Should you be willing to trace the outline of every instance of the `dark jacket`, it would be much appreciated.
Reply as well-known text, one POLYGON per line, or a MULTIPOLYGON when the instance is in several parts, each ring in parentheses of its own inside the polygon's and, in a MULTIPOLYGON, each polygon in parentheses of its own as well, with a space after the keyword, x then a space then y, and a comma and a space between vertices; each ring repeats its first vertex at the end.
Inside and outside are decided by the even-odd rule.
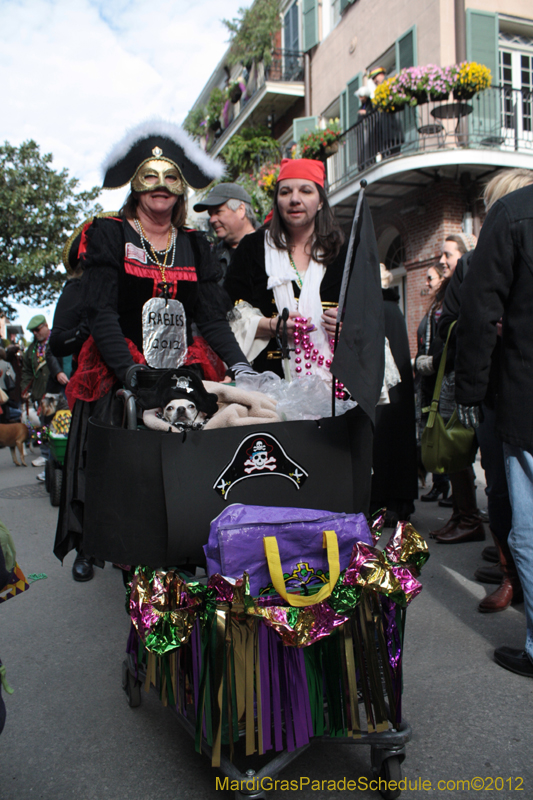
POLYGON ((498 201, 487 216, 467 275, 461 289, 462 308, 457 328, 456 385, 456 401, 465 405, 479 404, 485 399, 489 386, 491 362, 497 339, 496 325, 503 315, 503 326, 498 384, 497 415, 497 432, 504 441, 527 450, 533 450, 533 417, 531 410, 533 395, 533 186, 529 186, 510 194, 498 201))
POLYGON ((83 287, 80 279, 72 279, 67 281, 59 298, 55 310, 52 330, 49 342, 50 349, 56 357, 63 357, 79 353, 84 342, 90 334, 83 306, 84 306, 83 287))

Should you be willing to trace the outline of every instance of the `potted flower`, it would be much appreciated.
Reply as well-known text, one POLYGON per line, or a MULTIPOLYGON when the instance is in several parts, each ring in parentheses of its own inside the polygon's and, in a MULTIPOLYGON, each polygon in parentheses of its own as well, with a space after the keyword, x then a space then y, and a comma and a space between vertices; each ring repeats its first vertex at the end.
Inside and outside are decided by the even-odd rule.
POLYGON ((245 84, 240 79, 229 84, 228 89, 228 95, 230 100, 232 104, 236 104, 241 99, 242 95, 246 88, 245 84))
POLYGON ((256 179, 257 184, 270 199, 273 199, 277 180, 280 169, 280 164, 278 163, 266 162, 260 169, 256 179))
POLYGON ((434 65, 427 65, 422 67, 409 67, 385 81, 376 88, 373 100, 374 107, 387 112, 394 112, 407 105, 414 106, 424 104, 432 100, 436 101, 447 99, 452 88, 453 82, 453 67, 444 68, 434 65))
POLYGON ((212 91, 209 98, 206 111, 207 113, 207 124, 210 130, 215 131, 219 130, 221 127, 220 117, 222 112, 225 100, 222 89, 215 87, 212 91))
POLYGON ((492 79, 490 69, 483 65, 473 62, 464 62, 453 68, 454 76, 453 95, 456 100, 469 100, 478 92, 482 91, 490 87, 492 79))
POLYGON ((303 135, 300 140, 299 145, 302 158, 315 159, 324 161, 338 151, 338 141, 341 135, 338 121, 330 120, 326 128, 317 130, 303 135))

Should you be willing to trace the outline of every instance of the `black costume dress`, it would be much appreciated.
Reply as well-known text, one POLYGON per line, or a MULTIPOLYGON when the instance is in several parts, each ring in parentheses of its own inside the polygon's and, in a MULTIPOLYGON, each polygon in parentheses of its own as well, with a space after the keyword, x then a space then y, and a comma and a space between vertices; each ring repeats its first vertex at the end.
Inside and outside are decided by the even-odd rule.
MULTIPOLYGON (((139 234, 126 219, 119 216, 95 219, 83 234, 79 254, 84 273, 81 279, 84 312, 91 337, 85 342, 80 354, 78 368, 66 391, 71 403, 75 400, 63 477, 62 496, 54 552, 61 561, 72 548, 80 550, 83 533, 83 516, 85 493, 85 470, 88 423, 90 416, 119 427, 122 423, 122 406, 115 396, 116 389, 123 385, 125 374, 130 366, 143 361, 142 309, 145 302, 162 294, 164 288, 159 268, 146 257, 139 234)), ((226 305, 219 284, 220 272, 207 241, 202 233, 180 229, 177 236, 174 265, 166 268, 165 280, 169 297, 180 301, 186 311, 187 346, 194 350, 197 341, 193 335, 193 324, 219 357, 230 366, 246 360, 235 339, 226 319, 226 305)), ((57 319, 54 326, 57 331, 72 329, 71 320, 57 319)), ((209 349, 197 348, 203 355, 209 349)))
POLYGON ((418 496, 417 455, 414 385, 406 323, 399 306, 399 296, 397 288, 383 289, 385 329, 393 357, 401 376, 401 382, 389 390, 390 403, 377 407, 374 437, 374 473, 372 479, 372 497, 371 506, 373 511, 386 506, 390 515, 405 521, 414 510, 414 501, 418 496))
MULTIPOLYGON (((261 229, 244 237, 235 252, 225 284, 225 288, 234 304, 242 299, 261 311, 266 318, 278 314, 273 291, 267 288, 268 278, 265 268, 265 230, 261 229)), ((352 450, 357 456, 353 461, 354 507, 350 511, 367 513, 369 508, 372 454, 372 425, 369 418, 359 406, 343 414, 348 424, 352 450)), ((338 304, 346 252, 345 246, 335 260, 327 266, 320 288, 321 302, 333 305, 338 304)), ((282 367, 277 340, 272 338, 266 348, 254 359, 253 366, 258 372, 271 371, 282 376, 282 367)), ((295 298, 299 295, 298 285, 293 283, 295 298)), ((315 325, 320 325, 320 320, 313 320, 315 325)))

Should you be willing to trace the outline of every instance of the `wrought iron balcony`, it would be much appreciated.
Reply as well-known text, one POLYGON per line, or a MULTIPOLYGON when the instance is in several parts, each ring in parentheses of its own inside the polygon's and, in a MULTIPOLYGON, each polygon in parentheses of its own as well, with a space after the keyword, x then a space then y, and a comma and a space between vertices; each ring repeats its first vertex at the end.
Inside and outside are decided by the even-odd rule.
POLYGON ((455 149, 478 149, 490 151, 518 151, 533 156, 533 99, 531 90, 517 90, 506 87, 494 87, 477 94, 472 99, 462 100, 433 101, 413 107, 406 107, 392 114, 375 111, 361 117, 340 139, 338 151, 326 161, 330 190, 334 190, 383 161, 395 158, 455 149))
POLYGON ((221 116, 221 125, 215 135, 216 139, 209 144, 208 148, 217 155, 254 108, 254 120, 256 124, 268 125, 268 116, 273 112, 276 119, 283 115, 297 97, 303 96, 304 64, 304 55, 301 51, 273 50, 271 63, 267 66, 262 62, 254 63, 241 75, 240 81, 246 86, 238 103, 227 103, 221 116))

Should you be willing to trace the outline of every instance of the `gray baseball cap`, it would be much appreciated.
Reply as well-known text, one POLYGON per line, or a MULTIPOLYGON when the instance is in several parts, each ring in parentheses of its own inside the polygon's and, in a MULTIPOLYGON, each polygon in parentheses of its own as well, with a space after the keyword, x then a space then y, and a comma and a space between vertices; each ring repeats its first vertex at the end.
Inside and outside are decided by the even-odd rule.
POLYGON ((214 187, 203 201, 194 205, 193 208, 195 212, 201 212, 213 207, 221 205, 230 199, 236 199, 251 205, 252 201, 250 196, 243 187, 235 183, 220 183, 214 187))

